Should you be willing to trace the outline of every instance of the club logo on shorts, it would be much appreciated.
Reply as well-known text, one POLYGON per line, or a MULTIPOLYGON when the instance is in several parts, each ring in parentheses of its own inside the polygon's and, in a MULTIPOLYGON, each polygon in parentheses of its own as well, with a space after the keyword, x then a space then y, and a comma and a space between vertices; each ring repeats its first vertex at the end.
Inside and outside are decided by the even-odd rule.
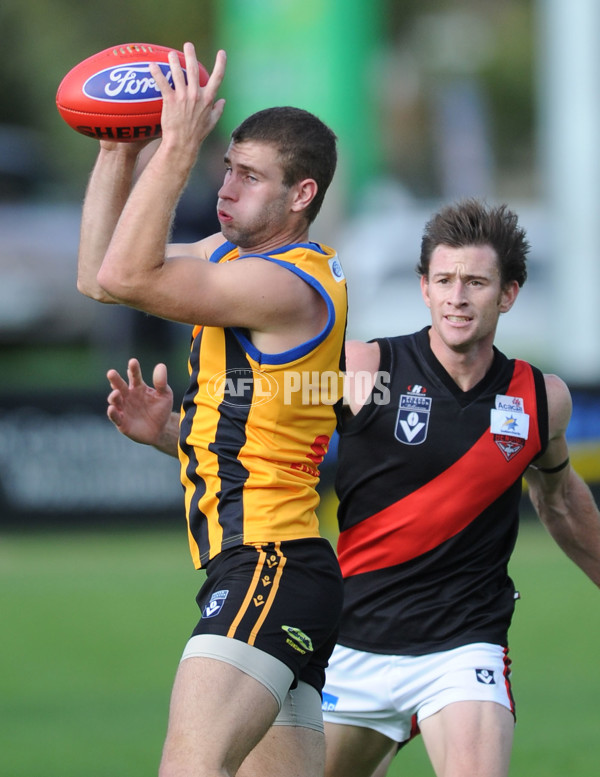
POLYGON ((282 630, 287 633, 286 644, 302 654, 313 651, 313 647, 312 640, 301 630, 295 627, 282 625, 282 630))
POLYGON ((494 671, 487 669, 475 669, 476 677, 478 682, 483 684, 490 685, 495 685, 494 671))
POLYGON ((209 602, 204 607, 202 611, 202 618, 209 618, 214 617, 219 614, 229 593, 229 590, 221 590, 212 594, 209 602))
MULTIPOLYGON (((401 395, 394 437, 404 444, 415 445, 423 443, 426 439, 432 399, 416 392, 401 395)), ((422 387, 414 387, 420 389, 422 387)))

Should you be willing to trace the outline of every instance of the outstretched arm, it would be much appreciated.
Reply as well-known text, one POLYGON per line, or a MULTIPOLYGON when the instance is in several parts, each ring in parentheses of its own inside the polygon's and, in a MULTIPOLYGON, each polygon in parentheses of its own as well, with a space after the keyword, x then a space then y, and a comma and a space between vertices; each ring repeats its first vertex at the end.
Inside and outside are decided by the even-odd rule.
POLYGON ((600 587, 600 513, 589 488, 568 462, 568 448, 565 435, 572 408, 570 393, 562 380, 552 375, 546 375, 546 384, 548 396, 550 438, 546 454, 529 467, 525 474, 532 503, 541 520, 562 550, 600 587))
POLYGON ((127 373, 128 381, 124 380, 116 370, 112 369, 106 374, 112 390, 107 399, 108 403, 107 413, 108 417, 121 433, 139 443, 150 445, 169 455, 177 457, 178 451, 179 415, 173 411, 173 393, 167 381, 167 370, 164 364, 156 365, 153 372, 153 388, 144 382, 138 360, 131 358, 128 363, 127 373))
POLYGON ((97 282, 97 274, 131 189, 138 155, 143 143, 125 143, 101 141, 98 156, 88 183, 82 211, 78 260, 77 288, 83 294, 99 301, 109 303, 117 302, 97 282))

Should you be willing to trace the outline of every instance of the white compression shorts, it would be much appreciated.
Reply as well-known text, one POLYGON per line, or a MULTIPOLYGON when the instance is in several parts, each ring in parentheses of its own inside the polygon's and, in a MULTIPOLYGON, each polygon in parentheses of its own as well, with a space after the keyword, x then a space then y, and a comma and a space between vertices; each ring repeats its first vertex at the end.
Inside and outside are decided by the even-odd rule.
POLYGON ((415 732, 415 724, 432 715, 451 703, 459 701, 492 701, 506 707, 514 714, 514 703, 511 690, 508 650, 502 646, 485 643, 475 643, 466 646, 422 656, 398 656, 364 652, 337 645, 330 660, 323 695, 323 715, 325 722, 371 728, 399 743, 407 742, 415 732))

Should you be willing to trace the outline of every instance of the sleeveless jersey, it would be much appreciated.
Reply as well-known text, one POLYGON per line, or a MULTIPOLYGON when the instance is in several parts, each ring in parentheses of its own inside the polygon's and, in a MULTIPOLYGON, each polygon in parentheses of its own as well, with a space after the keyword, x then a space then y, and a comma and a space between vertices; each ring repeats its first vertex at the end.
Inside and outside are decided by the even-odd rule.
POLYGON ((341 421, 336 488, 340 500, 338 556, 345 580, 344 609, 339 642, 347 647, 378 653, 419 655, 481 641, 505 645, 514 607, 515 589, 506 569, 516 541, 523 471, 544 450, 548 439, 548 414, 544 378, 540 371, 523 361, 508 359, 495 348, 493 364, 480 383, 467 392, 461 391, 431 351, 427 328, 412 335, 378 340, 382 360, 374 391, 356 416, 341 421))
MULTIPOLYGON (((184 488, 190 547, 195 567, 200 568, 225 549, 240 545, 320 536, 317 518, 319 465, 327 452, 342 394, 341 375, 347 307, 346 282, 334 249, 313 243, 287 245, 268 254, 253 255, 287 268, 313 287, 327 303, 328 321, 318 336, 284 353, 266 354, 255 348, 246 329, 196 326, 193 331, 189 363, 190 383, 182 404, 179 446, 181 477, 184 488)), ((227 241, 209 259, 218 263, 240 259, 237 247, 227 241)))

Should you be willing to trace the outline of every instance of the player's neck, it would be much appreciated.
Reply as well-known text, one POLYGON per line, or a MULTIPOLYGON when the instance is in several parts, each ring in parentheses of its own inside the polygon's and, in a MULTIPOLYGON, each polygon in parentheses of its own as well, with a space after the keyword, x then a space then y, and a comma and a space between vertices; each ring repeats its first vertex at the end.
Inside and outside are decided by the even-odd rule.
POLYGON ((463 392, 469 391, 481 381, 487 373, 494 361, 493 341, 480 341, 463 348, 447 344, 430 329, 430 344, 433 353, 452 379, 463 392))

